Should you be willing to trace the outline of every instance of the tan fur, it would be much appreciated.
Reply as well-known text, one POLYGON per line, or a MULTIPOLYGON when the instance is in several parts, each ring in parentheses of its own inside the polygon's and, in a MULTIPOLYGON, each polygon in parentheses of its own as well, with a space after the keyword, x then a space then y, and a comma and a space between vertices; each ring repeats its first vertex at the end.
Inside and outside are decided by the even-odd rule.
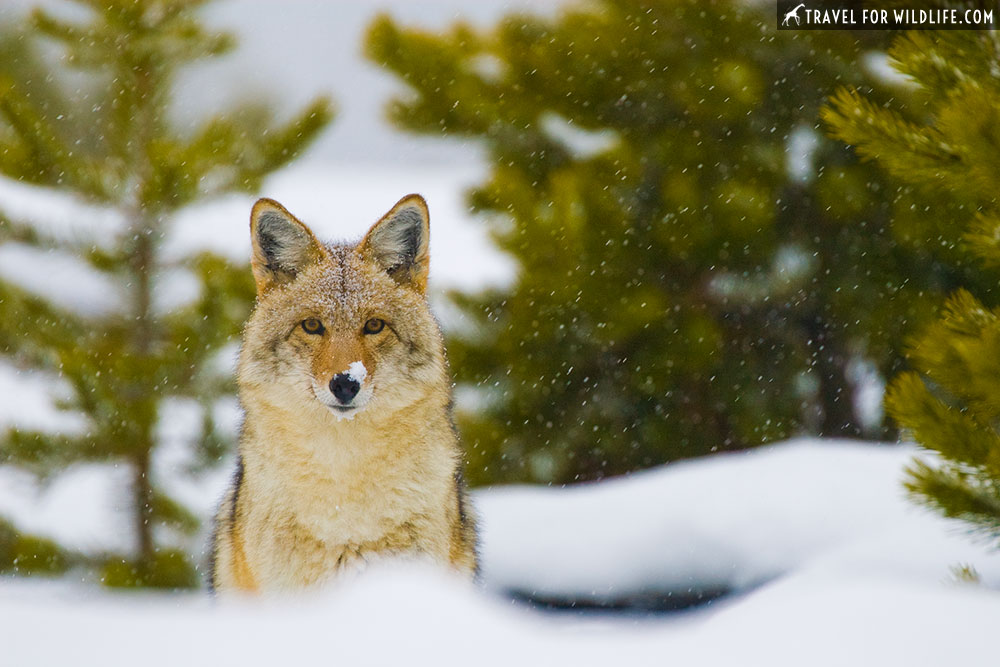
POLYGON ((213 583, 217 590, 271 591, 300 589, 327 580, 339 570, 379 557, 408 554, 428 557, 471 575, 476 569, 475 530, 461 478, 461 451, 450 417, 450 384, 441 334, 426 302, 427 256, 427 215, 424 200, 413 194, 400 201, 357 245, 321 245, 305 227, 274 201, 260 200, 251 215, 258 303, 245 328, 238 373, 239 395, 246 416, 240 440, 241 473, 221 504, 215 527, 213 583), (335 412, 329 381, 360 360, 368 370, 349 420, 335 412), (322 335, 308 334, 300 324, 307 318, 318 318, 326 329, 322 335), (364 323, 374 317, 386 321, 379 334, 364 334, 364 323))

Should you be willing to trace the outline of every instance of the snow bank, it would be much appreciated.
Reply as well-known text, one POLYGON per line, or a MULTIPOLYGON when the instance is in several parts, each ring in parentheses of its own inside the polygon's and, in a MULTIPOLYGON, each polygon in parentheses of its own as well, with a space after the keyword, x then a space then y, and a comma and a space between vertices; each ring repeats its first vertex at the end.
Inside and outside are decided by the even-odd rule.
POLYGON ((613 604, 634 599, 711 596, 725 591, 743 591, 788 572, 817 564, 894 577, 906 571, 923 581, 936 582, 947 575, 950 564, 980 561, 989 571, 998 570, 997 558, 959 533, 960 524, 946 522, 905 500, 900 482, 903 468, 916 451, 910 446, 876 446, 848 441, 802 439, 750 451, 675 464, 623 478, 563 489, 528 487, 497 488, 475 494, 482 517, 483 577, 490 587, 533 599, 564 604, 613 604))
POLYGON ((189 664, 292 665, 329 664, 374 665, 413 664, 460 664, 495 665, 520 663, 527 656, 558 656, 570 662, 597 661, 610 665, 624 641, 608 642, 576 633, 574 641, 551 635, 551 628, 562 624, 544 623, 505 607, 433 569, 403 568, 371 573, 360 581, 334 588, 325 594, 258 604, 243 600, 213 605, 197 597, 105 596, 96 600, 42 600, 22 594, 17 602, 0 602, 0 626, 5 629, 4 662, 13 665, 145 665, 149 667, 189 664))
MULTIPOLYGON (((996 664, 995 649, 989 640, 1000 614, 1000 594, 970 585, 905 583, 865 577, 837 578, 798 576, 776 583, 720 609, 676 643, 687 664, 714 665, 758 665, 800 667, 859 665, 894 667, 984 666, 996 664)), ((663 650, 672 649, 676 642, 664 641, 663 650)))
POLYGON ((4 664, 175 667, 182 664, 295 665, 320 664, 381 665, 510 665, 514 664, 787 666, 900 665, 994 665, 993 627, 1000 614, 1000 597, 980 589, 959 585, 908 586, 865 579, 839 580, 808 576, 774 585, 711 613, 639 621, 633 618, 547 616, 505 604, 432 569, 399 566, 368 571, 363 577, 312 596, 265 601, 233 600, 213 604, 203 596, 112 595, 84 597, 78 592, 50 593, 37 584, 0 587, 0 625, 4 630, 4 664))

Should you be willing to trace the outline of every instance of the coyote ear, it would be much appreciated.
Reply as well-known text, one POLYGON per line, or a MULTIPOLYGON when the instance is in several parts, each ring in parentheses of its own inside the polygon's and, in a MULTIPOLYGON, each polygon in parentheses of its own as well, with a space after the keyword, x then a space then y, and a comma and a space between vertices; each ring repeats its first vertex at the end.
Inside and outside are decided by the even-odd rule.
POLYGON ((426 290, 429 265, 429 212, 425 201, 420 195, 412 194, 403 198, 369 230, 358 248, 364 257, 378 264, 399 283, 412 285, 421 292, 426 290))
POLYGON ((275 201, 266 198, 256 201, 251 213, 252 256, 251 264, 259 295, 273 286, 290 282, 301 269, 321 259, 325 253, 322 246, 309 229, 275 201))

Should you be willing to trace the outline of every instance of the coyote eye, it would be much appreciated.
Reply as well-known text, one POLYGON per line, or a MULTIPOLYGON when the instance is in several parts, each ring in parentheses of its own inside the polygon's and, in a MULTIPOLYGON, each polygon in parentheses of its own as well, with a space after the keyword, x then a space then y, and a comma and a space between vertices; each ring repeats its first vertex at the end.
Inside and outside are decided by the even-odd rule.
POLYGON ((382 331, 385 325, 384 320, 375 318, 367 320, 362 331, 366 334, 376 334, 382 331))
POLYGON ((326 330, 321 321, 315 318, 307 318, 301 322, 302 329, 310 334, 320 335, 326 330))

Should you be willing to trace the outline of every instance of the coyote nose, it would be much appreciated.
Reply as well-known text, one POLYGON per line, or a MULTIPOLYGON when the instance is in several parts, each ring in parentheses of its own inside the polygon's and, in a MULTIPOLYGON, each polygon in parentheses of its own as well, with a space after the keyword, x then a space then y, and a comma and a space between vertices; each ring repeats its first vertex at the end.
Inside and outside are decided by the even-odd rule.
POLYGON ((349 374, 342 373, 334 376, 330 383, 330 390, 341 404, 347 405, 353 400, 360 390, 360 383, 349 374))

